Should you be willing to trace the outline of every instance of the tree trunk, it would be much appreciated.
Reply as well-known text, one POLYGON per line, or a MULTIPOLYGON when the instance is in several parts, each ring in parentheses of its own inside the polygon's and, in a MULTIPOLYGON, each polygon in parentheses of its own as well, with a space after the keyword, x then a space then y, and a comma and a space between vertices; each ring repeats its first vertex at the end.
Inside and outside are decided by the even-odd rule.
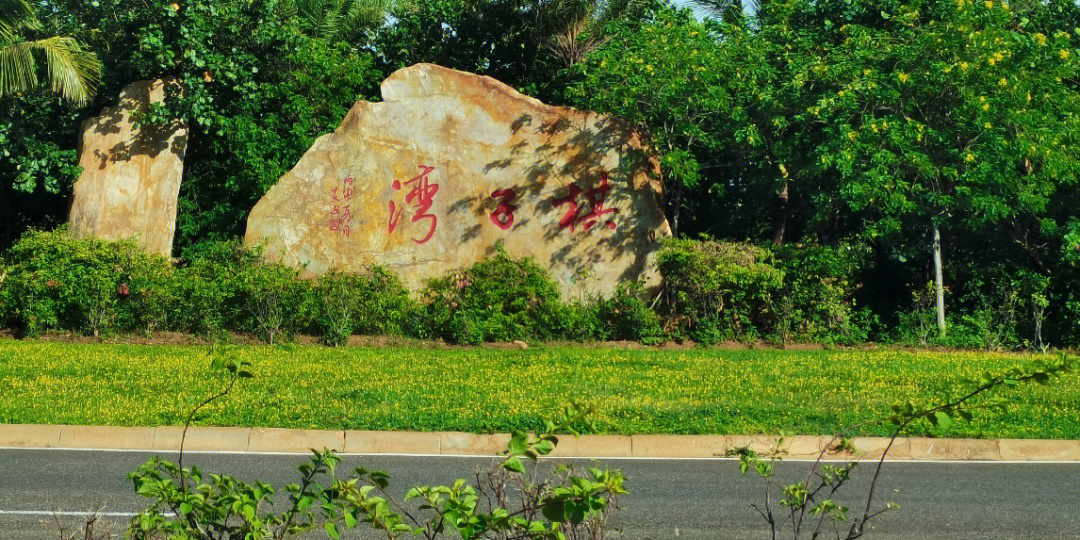
POLYGON ((941 244, 940 230, 936 224, 933 227, 933 257, 935 277, 936 295, 936 305, 937 323, 940 334, 943 338, 946 334, 945 309, 944 302, 943 279, 942 265, 941 244))
POLYGON ((672 236, 677 237, 678 235, 680 212, 684 188, 682 183, 678 181, 672 205, 672 236))
POLYGON ((777 195, 773 226, 772 242, 775 246, 779 246, 783 244, 789 207, 789 183, 785 180, 782 188, 777 195))

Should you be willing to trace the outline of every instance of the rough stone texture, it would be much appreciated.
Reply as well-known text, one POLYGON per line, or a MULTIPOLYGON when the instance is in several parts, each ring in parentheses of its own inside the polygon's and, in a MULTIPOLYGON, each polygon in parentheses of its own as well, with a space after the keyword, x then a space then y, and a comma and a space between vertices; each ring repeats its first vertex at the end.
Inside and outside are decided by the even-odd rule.
POLYGON ((659 282, 653 259, 658 240, 671 234, 660 207, 659 166, 644 156, 637 136, 622 122, 601 115, 545 105, 493 79, 421 63, 394 73, 381 85, 383 103, 357 102, 335 132, 321 138, 254 208, 248 220, 246 239, 250 244, 264 243, 267 256, 316 275, 332 270, 359 272, 376 263, 397 272, 410 287, 491 254, 500 240, 511 257, 530 256, 546 268, 570 295, 610 293, 619 281, 642 279, 651 286, 659 282))
POLYGON ((183 162, 187 144, 187 128, 178 121, 162 127, 136 127, 131 113, 147 110, 150 104, 163 102, 167 86, 178 85, 172 78, 136 82, 125 87, 116 106, 103 109, 101 115, 84 121, 80 137, 79 165, 84 169, 75 185, 70 217, 71 228, 75 233, 110 240, 116 240, 133 237, 149 252, 169 256, 171 252, 176 223, 177 199, 183 172, 183 162))

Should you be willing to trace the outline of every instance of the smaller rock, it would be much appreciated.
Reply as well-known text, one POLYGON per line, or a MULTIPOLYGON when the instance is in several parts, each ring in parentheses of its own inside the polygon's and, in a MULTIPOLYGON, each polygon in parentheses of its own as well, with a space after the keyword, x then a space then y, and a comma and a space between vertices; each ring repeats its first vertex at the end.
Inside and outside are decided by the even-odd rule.
POLYGON ((520 340, 516 340, 511 343, 513 344, 519 348, 519 349, 524 350, 528 349, 530 347, 528 343, 524 341, 520 340))

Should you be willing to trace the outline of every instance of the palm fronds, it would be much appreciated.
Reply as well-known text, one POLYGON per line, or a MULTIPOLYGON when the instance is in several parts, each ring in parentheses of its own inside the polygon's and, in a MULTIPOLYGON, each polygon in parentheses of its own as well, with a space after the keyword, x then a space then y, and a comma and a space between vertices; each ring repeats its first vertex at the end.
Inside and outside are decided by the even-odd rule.
POLYGON ((13 43, 0 47, 0 97, 26 91, 38 85, 38 59, 43 58, 51 90, 65 99, 79 105, 84 105, 94 97, 101 72, 101 63, 94 54, 84 49, 75 39, 68 37, 52 37, 33 41, 13 43))

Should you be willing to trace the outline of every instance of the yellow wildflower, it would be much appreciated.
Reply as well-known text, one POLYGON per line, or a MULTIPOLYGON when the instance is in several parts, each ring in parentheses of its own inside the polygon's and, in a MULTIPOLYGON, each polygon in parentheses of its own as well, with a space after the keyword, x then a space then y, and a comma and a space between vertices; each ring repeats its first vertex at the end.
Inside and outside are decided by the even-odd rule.
POLYGON ((958 65, 961 69, 966 71, 968 69, 969 65, 967 62, 962 62, 958 65))
POLYGON ((988 103, 984 103, 982 106, 982 110, 986 111, 989 110, 989 105, 988 103))
POLYGON ((1059 54, 1060 58, 1064 60, 1069 58, 1070 57, 1070 53, 1069 51, 1065 49, 1061 49, 1060 51, 1059 49, 1059 54))
POLYGON ((992 128, 992 124, 989 122, 985 122, 984 124, 984 128, 986 129, 990 129, 992 128))
POLYGON ((993 7, 993 3, 991 0, 988 0, 984 1, 984 6, 988 9, 994 8, 993 7))
POLYGON ((848 135, 849 140, 853 141, 855 140, 857 136, 855 132, 853 131, 851 132, 849 132, 848 135))
POLYGON ((965 155, 964 161, 969 163, 974 161, 975 160, 975 156, 970 152, 965 155))
POLYGON ((1034 40, 1038 45, 1042 46, 1046 44, 1047 38, 1044 34, 1040 33, 1036 33, 1034 36, 1034 40))
POLYGON ((999 81, 998 84, 1001 86, 1007 86, 1008 84, 1008 82, 1006 78, 1002 77, 999 81))
POLYGON ((897 77, 901 83, 907 83, 909 79, 909 77, 906 73, 902 72, 900 72, 897 77))

